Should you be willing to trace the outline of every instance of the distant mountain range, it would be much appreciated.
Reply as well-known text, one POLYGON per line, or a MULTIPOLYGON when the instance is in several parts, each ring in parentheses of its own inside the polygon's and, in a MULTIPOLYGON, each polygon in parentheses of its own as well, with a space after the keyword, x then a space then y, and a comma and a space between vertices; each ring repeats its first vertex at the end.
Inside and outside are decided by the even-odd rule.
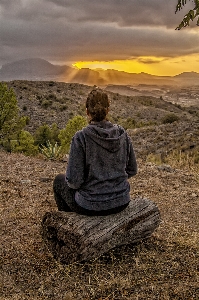
POLYGON ((111 84, 118 85, 136 85, 140 84, 153 85, 199 85, 199 73, 195 72, 185 72, 175 76, 158 76, 152 75, 145 73, 130 73, 114 70, 105 70, 99 69, 95 70, 87 69, 89 68, 78 69, 65 65, 61 66, 57 65, 54 65, 43 59, 37 58, 31 58, 17 61, 3 65, 0 71, 0 81, 23 80, 27 80, 46 81, 50 80, 62 82, 69 82, 80 83, 90 85, 98 85, 98 86, 111 84))

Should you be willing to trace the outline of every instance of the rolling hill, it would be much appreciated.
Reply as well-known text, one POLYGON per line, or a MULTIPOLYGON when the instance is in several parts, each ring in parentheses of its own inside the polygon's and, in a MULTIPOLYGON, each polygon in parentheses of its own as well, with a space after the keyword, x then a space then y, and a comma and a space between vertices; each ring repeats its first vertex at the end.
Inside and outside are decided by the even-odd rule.
POLYGON ((93 85, 104 86, 109 84, 120 85, 136 85, 140 84, 157 85, 171 85, 169 86, 178 85, 199 85, 199 73, 193 72, 188 72, 180 74, 176 76, 158 76, 152 75, 145 73, 131 73, 123 72, 115 70, 105 70, 99 69, 95 70, 85 69, 78 69, 74 68, 64 65, 62 66, 54 65, 43 59, 37 58, 32 58, 13 62, 3 65, 0 71, 0 81, 21 80, 34 80, 43 81, 52 80, 62 82, 80 83, 84 84, 93 85))

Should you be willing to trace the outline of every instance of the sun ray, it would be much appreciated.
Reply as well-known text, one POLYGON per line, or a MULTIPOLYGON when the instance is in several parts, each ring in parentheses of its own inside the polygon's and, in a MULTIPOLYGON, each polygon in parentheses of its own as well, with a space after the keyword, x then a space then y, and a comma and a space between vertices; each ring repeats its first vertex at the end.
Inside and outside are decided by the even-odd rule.
POLYGON ((125 60, 101 61, 78 61, 73 63, 73 67, 78 69, 87 68, 95 70, 98 69, 106 70, 111 69, 122 71, 130 73, 140 73, 142 72, 160 76, 173 76, 183 72, 189 72, 193 71, 198 72, 199 70, 199 54, 192 54, 194 55, 189 55, 177 57, 163 57, 145 56, 135 57, 125 60))

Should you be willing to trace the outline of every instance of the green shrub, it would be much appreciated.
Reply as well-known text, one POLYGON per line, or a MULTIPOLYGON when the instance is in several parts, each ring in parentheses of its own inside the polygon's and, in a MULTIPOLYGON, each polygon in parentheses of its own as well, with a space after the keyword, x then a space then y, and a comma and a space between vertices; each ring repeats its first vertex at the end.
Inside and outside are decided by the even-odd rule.
POLYGON ((130 118, 125 119, 127 120, 123 122, 123 127, 126 129, 132 129, 136 128, 136 121, 132 118, 128 117, 130 118))
POLYGON ((173 113, 171 113, 166 115, 162 118, 162 122, 163 124, 172 123, 179 120, 179 117, 173 113))
POLYGON ((37 129, 34 136, 35 140, 35 144, 40 146, 42 145, 47 146, 47 142, 49 141, 50 143, 54 145, 57 141, 58 145, 60 142, 58 135, 59 137, 59 132, 60 132, 59 128, 58 128, 56 123, 53 123, 51 127, 46 124, 42 125, 39 127, 37 129))
POLYGON ((44 124, 37 128, 37 129, 34 136, 35 140, 35 144, 38 145, 47 145, 47 141, 50 140, 51 140, 51 132, 50 127, 46 124, 44 124))
POLYGON ((52 105, 52 100, 45 100, 41 101, 41 106, 46 109, 52 105))
POLYGON ((43 155, 47 158, 52 160, 59 159, 61 157, 62 151, 62 147, 57 144, 57 141, 54 145, 49 142, 48 140, 46 144, 46 146, 42 145, 39 148, 39 149, 43 155))
POLYGON ((59 138, 61 143, 62 149, 64 153, 68 153, 70 146, 70 145, 72 138, 76 132, 80 130, 84 127, 86 126, 87 122, 86 118, 79 115, 78 115, 69 120, 64 129, 60 130, 59 138))
POLYGON ((13 152, 17 152, 24 153, 24 154, 29 156, 30 155, 36 155, 38 152, 38 147, 34 145, 34 140, 33 136, 27 131, 23 130, 18 134, 18 136, 16 140, 11 140, 11 151, 13 152))

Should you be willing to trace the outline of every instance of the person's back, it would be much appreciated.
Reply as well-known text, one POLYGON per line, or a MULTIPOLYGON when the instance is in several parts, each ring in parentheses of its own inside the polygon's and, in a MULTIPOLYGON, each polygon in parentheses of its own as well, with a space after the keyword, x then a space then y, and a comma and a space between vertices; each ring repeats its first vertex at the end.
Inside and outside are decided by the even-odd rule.
POLYGON ((72 140, 71 145, 67 170, 65 178, 68 186, 75 191, 74 196, 75 203, 84 210, 93 212, 93 214, 106 211, 111 213, 116 208, 122 208, 129 204, 130 198, 129 193, 130 187, 127 179, 137 173, 137 166, 132 144, 125 130, 120 126, 113 124, 106 119, 109 107, 109 103, 107 95, 102 91, 98 89, 91 92, 88 97, 86 102, 87 114, 90 120, 89 125, 76 133, 72 140))

